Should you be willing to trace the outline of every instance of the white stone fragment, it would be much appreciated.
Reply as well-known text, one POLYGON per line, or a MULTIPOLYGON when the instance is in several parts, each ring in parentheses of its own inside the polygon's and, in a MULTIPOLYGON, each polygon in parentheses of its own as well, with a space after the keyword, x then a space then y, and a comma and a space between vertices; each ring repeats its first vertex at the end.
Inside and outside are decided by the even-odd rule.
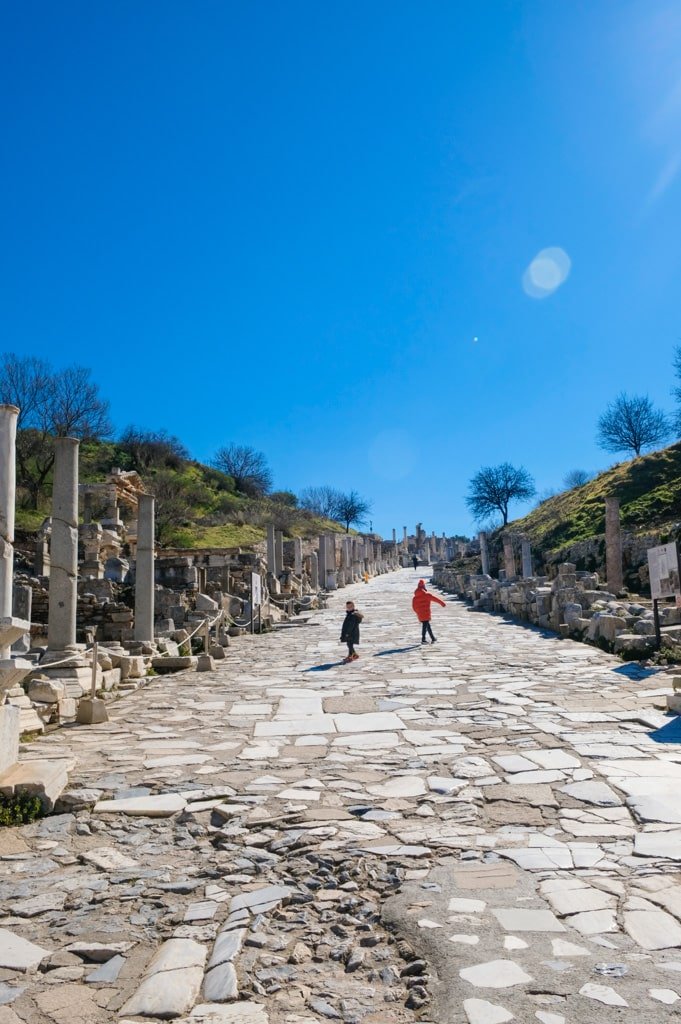
POLYGON ((484 1000, 472 998, 463 1001, 463 1007, 470 1024, 503 1024, 514 1019, 514 1014, 502 1006, 497 1005, 484 1000))
POLYGON ((482 900, 465 898, 454 897, 449 900, 448 911, 452 912, 469 913, 478 913, 483 912, 486 906, 486 902, 482 900))
POLYGON ((525 972, 515 961, 500 959, 480 964, 460 970, 459 974, 462 979, 477 987, 494 988, 506 988, 532 981, 532 977, 525 972))
POLYGON ((509 935, 504 937, 504 950, 510 951, 524 949, 528 948, 528 943, 516 936, 509 935))
POLYGON ((99 814, 118 813, 134 816, 161 817, 169 817, 183 810, 188 802, 178 794, 161 794, 156 796, 145 796, 98 801, 93 808, 93 813, 99 814))
POLYGON ((542 909, 516 908, 496 908, 491 911, 501 926, 509 931, 532 932, 561 932, 566 930, 558 920, 551 911, 542 909))
POLYGON ((458 943, 468 945, 477 945, 479 942, 479 935, 460 933, 462 934, 456 934, 449 936, 449 942, 458 943))
POLYGON ((4 928, 0 928, 0 968, 23 972, 35 969, 45 957, 50 956, 50 951, 39 946, 4 928))
POLYGON ((673 990, 667 989, 650 989, 649 994, 652 998, 665 1004, 672 1005, 679 1000, 680 996, 673 990))
POLYGON ((88 863, 91 863, 102 870, 114 872, 120 870, 126 870, 139 867, 138 862, 122 854, 112 847, 100 847, 88 850, 80 854, 80 859, 88 863))
POLYGON ((591 983, 587 983, 579 990, 579 994, 611 1006, 628 1006, 628 1004, 615 990, 610 987, 591 983))

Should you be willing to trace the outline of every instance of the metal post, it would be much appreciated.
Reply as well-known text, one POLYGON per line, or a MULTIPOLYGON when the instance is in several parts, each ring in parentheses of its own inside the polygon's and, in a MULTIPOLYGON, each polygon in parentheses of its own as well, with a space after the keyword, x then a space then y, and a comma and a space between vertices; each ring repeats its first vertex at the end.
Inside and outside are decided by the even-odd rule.
POLYGON ((653 604, 654 622, 656 642, 656 649, 660 651, 661 645, 661 631, 658 604, 658 599, 653 599, 653 604))

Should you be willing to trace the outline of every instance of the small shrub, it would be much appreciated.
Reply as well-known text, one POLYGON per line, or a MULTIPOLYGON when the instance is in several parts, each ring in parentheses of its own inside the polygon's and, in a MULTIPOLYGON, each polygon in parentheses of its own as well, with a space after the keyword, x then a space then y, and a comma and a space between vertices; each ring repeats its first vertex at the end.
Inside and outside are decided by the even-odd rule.
POLYGON ((22 792, 18 792, 11 796, 0 795, 0 826, 16 826, 32 822, 45 814, 39 797, 22 792))

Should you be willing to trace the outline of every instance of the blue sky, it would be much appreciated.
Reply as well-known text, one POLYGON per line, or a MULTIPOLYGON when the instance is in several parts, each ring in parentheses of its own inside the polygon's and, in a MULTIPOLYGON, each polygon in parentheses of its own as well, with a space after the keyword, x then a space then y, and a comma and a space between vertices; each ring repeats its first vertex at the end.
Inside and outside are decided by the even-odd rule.
POLYGON ((568 469, 598 469, 615 461, 593 443, 597 416, 619 391, 642 392, 671 409, 672 351, 681 338, 681 9, 676 2, 465 2, 374 0, 366 4, 182 2, 50 3, 5 4, 0 15, 0 182, 4 244, 0 252, 0 320, 4 349, 88 366, 109 400, 117 428, 130 423, 174 432, 203 461, 231 440, 265 451, 279 489, 322 484, 357 490, 374 502, 373 526, 385 534, 420 520, 440 534, 473 530, 463 499, 470 479, 481 466, 507 461, 527 466, 541 491, 558 487, 568 469), (569 276, 540 299, 523 288, 523 276, 538 252, 558 246, 570 260, 569 276))

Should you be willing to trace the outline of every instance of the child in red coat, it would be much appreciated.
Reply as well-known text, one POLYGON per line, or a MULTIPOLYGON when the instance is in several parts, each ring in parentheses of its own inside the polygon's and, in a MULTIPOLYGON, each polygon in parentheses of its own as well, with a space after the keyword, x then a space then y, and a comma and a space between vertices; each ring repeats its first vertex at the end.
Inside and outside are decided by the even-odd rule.
POLYGON ((436 642, 430 623, 431 613, 431 604, 434 602, 446 608, 445 602, 431 593, 427 592, 424 580, 419 581, 412 600, 412 607, 422 625, 422 636, 421 643, 426 644, 426 634, 430 634, 431 643, 436 642))

